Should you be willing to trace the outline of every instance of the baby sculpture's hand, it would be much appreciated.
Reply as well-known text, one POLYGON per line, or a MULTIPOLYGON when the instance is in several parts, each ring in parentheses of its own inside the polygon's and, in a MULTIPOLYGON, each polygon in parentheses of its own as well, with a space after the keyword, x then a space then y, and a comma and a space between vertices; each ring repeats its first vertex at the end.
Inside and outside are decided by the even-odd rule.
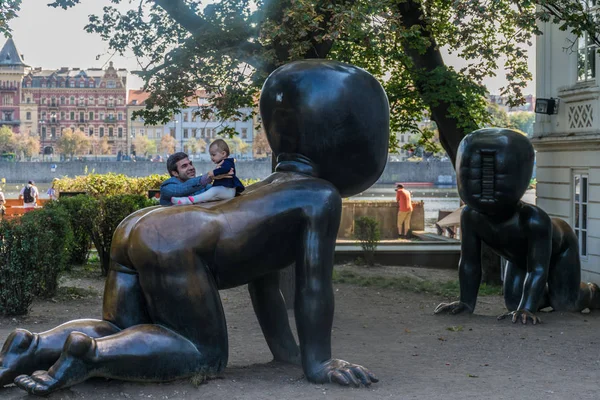
POLYGON ((437 306, 434 311, 434 314, 438 314, 444 312, 448 312, 451 314, 458 314, 468 310, 469 313, 473 313, 473 308, 467 304, 459 301, 457 301, 450 303, 442 303, 437 306))
POLYGON ((530 319, 533 325, 540 323, 542 323, 541 319, 531 312, 527 310, 523 309, 509 312, 501 315, 496 319, 502 320, 508 317, 511 317, 513 323, 515 323, 520 319, 523 324, 527 324, 528 319, 529 321, 530 319))
POLYGON ((311 373, 309 372, 307 377, 311 382, 318 383, 332 382, 345 386, 351 385, 357 387, 361 384, 365 386, 369 386, 373 383, 378 382, 378 379, 365 367, 342 360, 336 359, 331 359, 319 365, 319 368, 311 373))

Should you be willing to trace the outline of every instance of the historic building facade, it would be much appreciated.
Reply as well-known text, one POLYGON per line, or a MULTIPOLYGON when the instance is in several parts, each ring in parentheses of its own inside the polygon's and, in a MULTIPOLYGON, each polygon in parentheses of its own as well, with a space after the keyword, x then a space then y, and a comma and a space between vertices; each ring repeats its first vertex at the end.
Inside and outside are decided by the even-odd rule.
POLYGON ((22 95, 22 79, 29 69, 16 47, 11 37, 0 51, 0 126, 9 126, 16 133, 20 132, 21 117, 22 118, 20 106, 22 95))
POLYGON ((113 154, 126 153, 128 140, 126 96, 127 70, 114 68, 112 61, 107 69, 93 68, 86 70, 66 67, 56 70, 45 70, 41 68, 31 68, 25 64, 12 39, 9 39, 0 52, 0 87, 2 119, 0 125, 11 125, 15 132, 26 133, 39 137, 43 154, 52 154, 56 141, 65 129, 80 130, 93 139, 107 138, 113 154))
MULTIPOLYGON (((577 37, 571 33, 562 31, 557 24, 545 23, 540 28, 545 33, 537 38, 536 97, 540 107, 543 100, 549 106, 544 109, 538 107, 532 141, 537 151, 537 204, 553 217, 561 218, 570 224, 578 236, 582 270, 582 279, 600 283, 600 90, 598 74, 598 53, 594 41, 584 37, 577 37)), ((588 2, 589 12, 597 12, 594 2, 588 2)))
MULTIPOLYGON (((215 118, 203 119, 197 114, 199 106, 207 103, 206 93, 198 91, 198 97, 189 99, 186 108, 182 108, 179 113, 175 114, 170 122, 156 126, 148 125, 139 117, 132 121, 131 117, 134 111, 144 108, 148 93, 137 90, 129 90, 128 111, 128 118, 133 139, 138 135, 144 135, 156 142, 160 154, 166 155, 160 148, 160 143, 163 136, 170 135, 175 139, 175 151, 184 151, 195 159, 210 160, 207 146, 213 140, 220 136, 220 132, 226 127, 233 128, 237 134, 237 139, 232 140, 232 156, 241 159, 251 159, 254 135, 254 119, 250 118, 245 121, 221 121, 215 118)), ((240 110, 243 115, 250 115, 252 108, 245 108, 240 110)))

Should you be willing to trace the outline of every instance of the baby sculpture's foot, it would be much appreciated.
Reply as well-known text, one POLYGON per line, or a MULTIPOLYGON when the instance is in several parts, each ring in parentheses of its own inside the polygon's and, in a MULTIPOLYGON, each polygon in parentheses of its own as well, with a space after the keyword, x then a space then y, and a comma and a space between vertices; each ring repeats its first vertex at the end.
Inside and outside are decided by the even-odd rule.
POLYGON ((171 199, 171 203, 174 205, 186 205, 193 204, 193 197, 191 196, 187 196, 189 197, 172 197, 171 199))
POLYGON ((16 329, 7 338, 0 354, 0 387, 11 384, 18 375, 26 373, 30 373, 39 367, 35 365, 35 360, 34 353, 37 346, 37 335, 23 329, 16 329))
POLYGON ((19 387, 32 394, 44 396, 57 390, 71 386, 81 382, 88 378, 92 368, 90 360, 92 359, 96 348, 94 339, 80 332, 72 332, 66 342, 61 355, 57 362, 47 371, 37 371, 30 375, 22 375, 17 377, 13 382, 19 387))

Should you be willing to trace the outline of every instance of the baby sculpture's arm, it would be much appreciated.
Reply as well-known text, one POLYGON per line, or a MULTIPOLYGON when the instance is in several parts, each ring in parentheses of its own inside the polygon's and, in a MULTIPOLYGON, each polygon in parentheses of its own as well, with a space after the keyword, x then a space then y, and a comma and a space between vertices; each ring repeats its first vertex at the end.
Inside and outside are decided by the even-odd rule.
POLYGON ((526 323, 528 317, 537 323, 537 319, 534 314, 538 309, 540 303, 544 295, 547 282, 550 262, 552 251, 552 226, 550 218, 545 214, 535 213, 528 218, 528 233, 527 272, 523 286, 523 294, 518 308, 517 313, 521 311, 523 323, 526 323))
POLYGON ((315 383, 335 382, 342 385, 367 386, 378 380, 369 370, 359 365, 342 360, 331 358, 331 333, 334 309, 334 297, 332 285, 332 277, 334 249, 341 211, 341 199, 337 191, 328 193, 324 192, 315 192, 315 196, 311 198, 312 204, 306 208, 306 219, 302 238, 298 241, 301 247, 296 263, 296 283, 295 314, 303 369, 308 380, 315 383))
POLYGON ((471 220, 473 211, 466 207, 461 214, 461 256, 459 264, 460 301, 456 301, 451 303, 442 303, 437 306, 433 313, 449 312, 452 314, 457 314, 466 311, 470 313, 474 312, 475 307, 482 274, 481 267, 481 240, 473 228, 476 224, 471 220))

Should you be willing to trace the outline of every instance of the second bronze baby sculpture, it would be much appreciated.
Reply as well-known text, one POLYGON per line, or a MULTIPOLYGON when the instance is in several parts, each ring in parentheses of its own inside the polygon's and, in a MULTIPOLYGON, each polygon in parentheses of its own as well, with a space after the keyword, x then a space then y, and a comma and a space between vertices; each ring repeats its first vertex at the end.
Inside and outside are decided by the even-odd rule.
POLYGON ((268 345, 276 360, 301 363, 307 379, 314 383, 334 382, 344 385, 369 385, 377 380, 369 369, 331 357, 331 332, 334 309, 332 282, 334 248, 341 215, 341 199, 366 189, 376 181, 385 167, 389 137, 389 108, 385 92, 375 78, 360 68, 338 62, 313 60, 291 63, 276 70, 265 82, 260 99, 261 116, 271 147, 278 156, 276 171, 266 179, 247 188, 243 195, 225 201, 178 207, 156 207, 140 210, 125 219, 115 233, 111 250, 111 267, 105 287, 102 320, 75 320, 38 335, 19 328, 8 337, 0 354, 0 387, 13 382, 30 393, 42 395, 76 384, 93 376, 145 382, 161 382, 199 374, 214 374, 224 370, 228 360, 228 342, 225 318, 218 290, 248 284, 253 306, 268 345), (299 340, 297 345, 291 331, 284 302, 279 289, 278 271, 296 262, 295 315, 299 340))
POLYGON ((577 237, 569 225, 561 219, 551 218, 541 208, 520 201, 530 183, 534 162, 534 150, 528 138, 518 132, 506 129, 481 129, 466 136, 459 145, 456 165, 458 189, 461 198, 466 204, 461 215, 461 257, 459 266, 460 300, 452 303, 442 303, 435 309, 435 313, 448 312, 454 314, 474 311, 481 279, 481 242, 483 241, 497 253, 508 261, 504 278, 503 292, 506 306, 509 312, 498 318, 511 317, 513 321, 538 323, 541 319, 535 314, 540 308, 551 306, 554 310, 579 311, 588 308, 600 308, 600 298, 597 284, 580 283, 581 272, 577 237))

